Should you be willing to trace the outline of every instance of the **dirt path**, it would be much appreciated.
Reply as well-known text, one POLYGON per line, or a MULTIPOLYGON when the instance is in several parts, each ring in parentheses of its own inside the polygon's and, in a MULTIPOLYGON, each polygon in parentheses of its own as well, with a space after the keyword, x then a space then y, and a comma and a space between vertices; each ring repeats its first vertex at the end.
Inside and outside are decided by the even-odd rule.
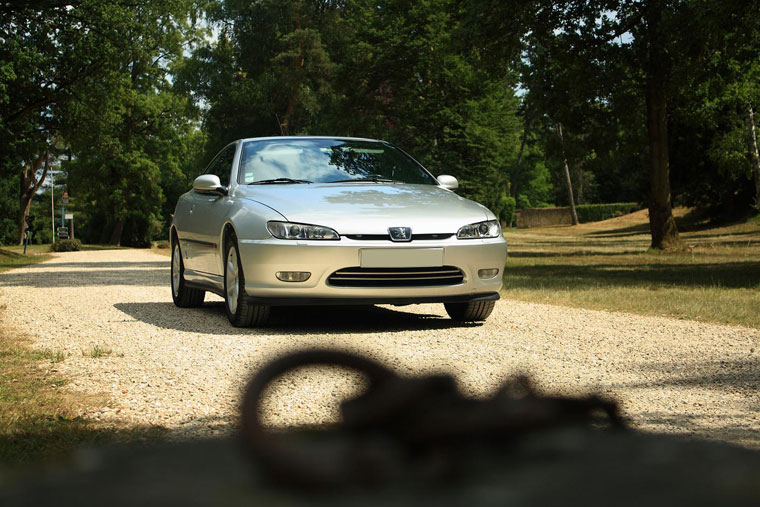
MULTIPOLYGON (((103 393, 110 402, 83 415, 116 424, 151 424, 167 426, 176 436, 213 434, 228 431, 235 423, 240 390, 249 375, 270 358, 293 349, 314 346, 336 347, 374 357, 408 376, 440 370, 456 374, 464 391, 477 395, 488 394, 512 373, 526 372, 547 392, 580 393, 594 390, 616 397, 634 425, 645 430, 686 433, 760 448, 760 330, 516 302, 503 298, 485 326, 457 326, 446 318, 441 304, 404 307, 288 309, 284 321, 270 328, 239 330, 228 325, 220 299, 211 295, 202 309, 177 309, 170 300, 168 258, 141 249, 58 253, 53 260, 0 275, 0 325, 27 333, 34 347, 66 352, 63 362, 46 364, 71 379, 67 388, 92 394, 103 393)), ((299 371, 277 383, 265 404, 267 421, 277 425, 325 421, 336 416, 336 401, 356 387, 357 377, 343 370, 299 371)))

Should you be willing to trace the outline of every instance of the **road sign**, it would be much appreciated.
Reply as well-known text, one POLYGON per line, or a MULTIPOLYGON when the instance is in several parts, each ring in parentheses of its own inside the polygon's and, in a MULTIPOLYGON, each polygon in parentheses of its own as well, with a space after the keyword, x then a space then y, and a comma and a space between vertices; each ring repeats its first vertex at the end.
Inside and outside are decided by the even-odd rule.
POLYGON ((72 220, 74 217, 73 213, 65 213, 64 217, 66 221, 67 220, 72 220))

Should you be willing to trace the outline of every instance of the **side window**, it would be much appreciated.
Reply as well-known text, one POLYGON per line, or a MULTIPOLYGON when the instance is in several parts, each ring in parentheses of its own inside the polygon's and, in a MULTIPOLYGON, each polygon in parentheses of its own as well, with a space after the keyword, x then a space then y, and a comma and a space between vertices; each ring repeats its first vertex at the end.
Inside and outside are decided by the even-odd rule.
POLYGON ((236 149, 236 145, 231 145, 226 148, 220 153, 217 156, 208 167, 204 174, 213 174, 219 177, 222 186, 228 186, 233 162, 236 149))

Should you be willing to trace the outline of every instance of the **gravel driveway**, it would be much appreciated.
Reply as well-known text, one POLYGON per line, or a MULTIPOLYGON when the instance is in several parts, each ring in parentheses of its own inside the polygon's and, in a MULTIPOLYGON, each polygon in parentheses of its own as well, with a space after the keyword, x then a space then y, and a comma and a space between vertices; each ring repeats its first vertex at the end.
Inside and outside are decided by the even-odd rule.
MULTIPOLYGON (((502 299, 485 325, 457 325, 445 317, 442 305, 366 308, 290 308, 281 313, 280 323, 265 329, 235 329, 228 324, 221 299, 211 295, 202 309, 178 309, 171 303, 168 257, 137 249, 62 253, 47 262, 0 275, 0 307, 2 326, 28 334, 33 346, 66 353, 64 361, 42 365, 69 378, 68 389, 101 396, 106 406, 93 407, 82 415, 115 424, 145 424, 166 426, 176 436, 220 434, 235 425, 239 393, 248 376, 269 359, 293 349, 316 346, 341 348, 378 359, 406 376, 442 371, 455 373, 465 393, 487 395, 512 373, 528 372, 543 391, 568 393, 603 392, 620 400, 624 414, 635 426, 649 431, 686 433, 760 448, 760 330, 518 302, 502 299)), ((358 387, 361 378, 342 370, 299 370, 275 384, 265 402, 266 421, 274 425, 323 422, 337 416, 336 401, 358 387)))

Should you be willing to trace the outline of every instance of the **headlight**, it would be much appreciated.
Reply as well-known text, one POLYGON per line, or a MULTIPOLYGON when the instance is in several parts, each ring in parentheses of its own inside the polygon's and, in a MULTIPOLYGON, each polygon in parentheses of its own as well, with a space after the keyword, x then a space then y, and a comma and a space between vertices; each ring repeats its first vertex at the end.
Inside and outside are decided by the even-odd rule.
POLYGON ((491 220, 467 225, 460 228, 457 233, 457 238, 462 239, 493 238, 501 235, 500 223, 496 220, 491 220))
POLYGON ((313 225, 283 222, 273 221, 267 222, 267 228, 273 236, 280 239, 297 240, 338 240, 341 238, 336 231, 331 228, 313 225))

